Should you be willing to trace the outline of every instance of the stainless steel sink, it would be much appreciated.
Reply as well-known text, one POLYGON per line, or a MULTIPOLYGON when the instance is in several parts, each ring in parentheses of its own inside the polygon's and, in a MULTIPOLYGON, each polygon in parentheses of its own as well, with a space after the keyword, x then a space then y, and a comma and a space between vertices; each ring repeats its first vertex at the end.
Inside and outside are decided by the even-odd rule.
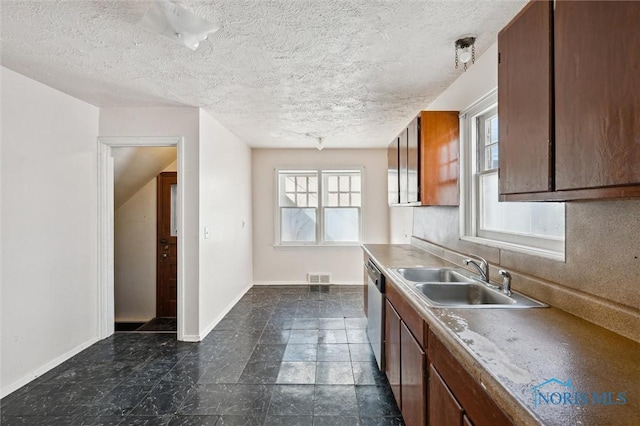
POLYGON ((523 308, 546 307, 546 305, 517 293, 513 293, 509 296, 502 293, 487 286, 486 284, 468 282, 470 283, 419 283, 414 286, 419 295, 423 296, 432 306, 460 308, 523 308))
POLYGON ((498 287, 485 282, 468 271, 462 268, 435 267, 431 268, 423 267, 415 268, 399 268, 391 269, 392 273, 410 287, 432 307, 463 308, 524 308, 547 307, 545 304, 518 293, 512 292, 508 295, 500 291, 498 287))
POLYGON ((418 282, 436 282, 440 283, 457 282, 471 282, 473 281, 453 268, 398 268, 391 271, 393 271, 406 281, 415 283, 418 282))

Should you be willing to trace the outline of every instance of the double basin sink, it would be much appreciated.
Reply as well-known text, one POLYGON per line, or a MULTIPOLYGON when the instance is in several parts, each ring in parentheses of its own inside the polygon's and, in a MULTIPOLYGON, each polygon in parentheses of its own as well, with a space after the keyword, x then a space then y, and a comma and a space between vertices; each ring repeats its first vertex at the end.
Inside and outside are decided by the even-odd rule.
POLYGON ((430 305, 436 307, 461 308, 524 308, 547 307, 547 305, 513 291, 510 295, 505 294, 474 277, 467 271, 461 268, 391 268, 392 273, 412 288, 430 305))

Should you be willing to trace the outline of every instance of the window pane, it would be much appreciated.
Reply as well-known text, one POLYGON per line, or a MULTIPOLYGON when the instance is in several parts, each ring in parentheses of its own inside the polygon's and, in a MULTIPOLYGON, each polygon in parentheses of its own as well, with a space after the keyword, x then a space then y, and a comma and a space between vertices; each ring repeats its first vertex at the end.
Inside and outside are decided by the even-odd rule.
POLYGON ((281 242, 312 242, 316 241, 316 208, 281 208, 281 242))
POLYGON ((299 207, 307 207, 307 196, 305 193, 301 194, 299 192, 296 197, 296 205, 299 207))
POLYGON ((338 193, 329 193, 327 199, 327 206, 332 206, 332 207, 340 205, 338 203, 338 193))
POLYGON ((307 190, 307 177, 298 177, 296 178, 297 186, 297 191, 300 192, 306 192, 307 190))
POLYGON ((352 176, 351 179, 351 191, 354 192, 360 192, 361 190, 361 180, 359 175, 355 176, 352 176))
POLYGON ((328 184, 327 187, 328 191, 337 192, 338 190, 338 176, 328 176, 327 179, 328 184))
POLYGON ((359 209, 355 208, 326 208, 324 211, 324 222, 325 227, 324 238, 326 241, 337 242, 359 242, 359 209))
POLYGON ((346 192, 350 190, 350 177, 348 176, 340 176, 339 179, 339 190, 343 192, 346 192))
POLYGON ((504 232, 515 234, 543 237, 564 238, 564 204, 557 203, 498 202, 498 173, 491 173, 480 176, 479 188, 480 192, 480 230, 504 232))
POLYGON ((497 143, 499 141, 498 124, 498 118, 499 117, 495 116, 490 119, 490 126, 489 124, 490 132, 490 137, 489 142, 493 144, 493 143, 497 143))
POLYGON ((318 207, 318 199, 317 194, 309 194, 308 202, 308 206, 311 207, 318 207))
POLYGON ((362 206, 361 205, 361 197, 360 193, 352 193, 351 198, 351 206, 358 207, 362 206))
POLYGON ((285 177, 285 191, 288 192, 295 192, 296 185, 295 181, 295 177, 289 176, 290 177, 285 177))
POLYGON ((346 207, 350 205, 349 193, 340 193, 339 198, 339 204, 340 206, 344 206, 346 207))
POLYGON ((317 177, 315 176, 313 176, 308 178, 308 191, 311 192, 316 192, 316 194, 318 190, 317 183, 317 177))

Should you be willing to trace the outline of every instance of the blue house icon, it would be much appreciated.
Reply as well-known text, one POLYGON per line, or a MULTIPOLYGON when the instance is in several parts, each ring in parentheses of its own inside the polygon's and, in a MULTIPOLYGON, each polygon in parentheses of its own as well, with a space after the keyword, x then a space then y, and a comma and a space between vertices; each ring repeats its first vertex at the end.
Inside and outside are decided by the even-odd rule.
POLYGON ((565 387, 569 389, 574 389, 570 379, 564 382, 554 377, 549 379, 538 385, 533 387, 534 399, 534 409, 539 403, 540 389, 550 384, 555 383, 565 387))

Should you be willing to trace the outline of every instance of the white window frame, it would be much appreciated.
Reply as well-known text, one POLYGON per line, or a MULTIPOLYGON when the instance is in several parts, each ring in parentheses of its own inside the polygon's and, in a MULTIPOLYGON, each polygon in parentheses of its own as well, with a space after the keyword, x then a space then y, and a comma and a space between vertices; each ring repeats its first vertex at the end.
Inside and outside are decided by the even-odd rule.
MULTIPOLYGON (((274 247, 279 248, 312 247, 360 247, 363 241, 364 219, 365 184, 364 167, 358 167, 336 168, 335 167, 319 168, 281 167, 275 169, 274 178, 274 210, 275 208, 274 217, 274 247), (293 242, 281 240, 281 217, 280 196, 280 181, 279 177, 281 172, 290 173, 316 173, 318 178, 318 203, 316 221, 316 241, 312 242, 297 241, 293 242), (353 173, 355 172, 360 174, 360 205, 358 208, 359 219, 358 234, 358 241, 348 242, 324 241, 324 211, 325 207, 324 174, 331 173, 353 173)), ((329 208, 338 208, 340 207, 326 206, 329 208)))
MULTIPOLYGON (((461 159, 460 182, 461 195, 460 216, 460 239, 475 243, 553 259, 563 261, 565 260, 565 239, 542 238, 514 233, 485 231, 479 231, 479 186, 477 176, 478 152, 473 140, 477 132, 477 117, 493 109, 497 104, 497 90, 496 88, 460 114, 460 155, 461 159)), ((493 170, 481 174, 494 173, 493 170)))

